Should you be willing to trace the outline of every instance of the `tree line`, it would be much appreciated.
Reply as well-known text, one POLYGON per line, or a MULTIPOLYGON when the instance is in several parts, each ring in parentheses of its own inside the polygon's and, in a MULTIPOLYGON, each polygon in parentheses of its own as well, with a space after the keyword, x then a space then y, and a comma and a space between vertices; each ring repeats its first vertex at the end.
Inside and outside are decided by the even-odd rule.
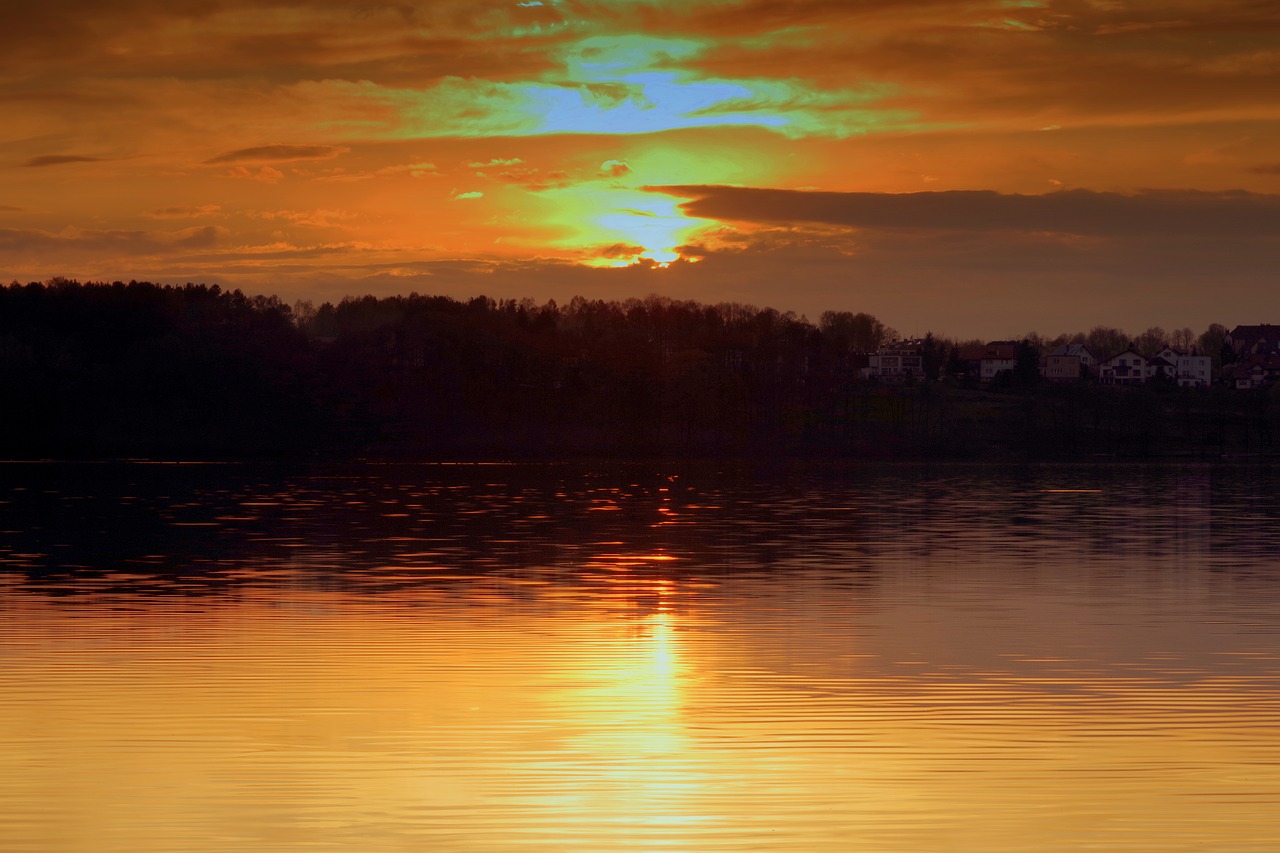
MULTIPOLYGON (((1268 396, 1151 397, 1157 410, 1181 407, 1178 418, 1137 416, 1129 410, 1147 389, 1120 399, 1114 389, 1043 387, 1029 374, 996 390, 933 382, 893 389, 859 379, 860 356, 896 338, 896 332, 868 313, 826 312, 816 324, 792 313, 738 304, 709 305, 654 296, 615 302, 577 297, 568 304, 421 295, 350 298, 317 306, 200 284, 51 282, 0 286, 0 396, 9 415, 0 420, 0 453, 9 457, 53 456, 246 457, 556 458, 570 456, 982 456, 1013 451, 1033 457, 1108 452, 1137 456, 1164 447, 1207 453, 1269 446, 1274 409, 1268 396)), ((923 344, 938 377, 962 342, 929 334, 923 344)), ((1123 334, 1100 327, 1080 337, 1104 357, 1123 334)), ((1211 349, 1215 326, 1192 342, 1211 349)), ((1055 343, 1029 334, 1028 351, 1055 343)))

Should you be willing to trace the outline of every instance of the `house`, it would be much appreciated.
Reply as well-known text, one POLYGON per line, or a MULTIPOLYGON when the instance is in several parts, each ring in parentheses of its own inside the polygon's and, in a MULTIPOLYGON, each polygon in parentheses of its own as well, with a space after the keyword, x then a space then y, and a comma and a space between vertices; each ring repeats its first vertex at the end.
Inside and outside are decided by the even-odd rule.
POLYGON ((1042 374, 1048 382, 1072 382, 1080 380, 1083 376, 1096 374, 1097 360, 1092 351, 1082 344, 1070 344, 1053 348, 1046 357, 1042 369, 1042 374))
POLYGON ((1011 372, 1015 367, 1019 344, 1006 341, 996 341, 980 346, 967 347, 959 352, 959 360, 966 364, 968 375, 975 376, 983 383, 993 382, 1000 373, 1007 371, 1011 372))
POLYGON ((925 377, 923 354, 923 342, 919 340, 905 340, 888 344, 869 356, 868 366, 860 371, 863 377, 890 383, 900 383, 908 381, 923 381, 925 377))
POLYGON ((1148 376, 1148 360, 1131 348, 1099 363, 1099 383, 1110 385, 1127 385, 1144 384, 1148 376))
POLYGON ((1172 377, 1180 387, 1210 387, 1212 368, 1210 357, 1196 354, 1185 354, 1166 345, 1156 356, 1173 365, 1172 377))
POLYGON ((1173 381, 1176 375, 1176 364, 1164 358, 1157 354, 1147 359, 1146 366, 1146 377, 1147 381, 1158 379, 1173 381))
POLYGON ((1240 362, 1227 368, 1224 372, 1225 377, 1230 385, 1239 390, 1245 390, 1263 387, 1280 379, 1280 353, 1266 353, 1250 355, 1240 362))
POLYGON ((1224 344, 1232 349, 1240 359, 1255 354, 1280 353, 1280 326, 1269 324, 1259 325, 1239 325, 1224 336, 1224 344))

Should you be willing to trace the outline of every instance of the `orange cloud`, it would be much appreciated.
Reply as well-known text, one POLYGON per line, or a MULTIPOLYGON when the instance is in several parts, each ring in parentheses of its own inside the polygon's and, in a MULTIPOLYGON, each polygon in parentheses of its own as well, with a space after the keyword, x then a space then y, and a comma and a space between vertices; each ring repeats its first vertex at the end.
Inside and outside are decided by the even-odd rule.
POLYGON ((611 159, 603 162, 600 167, 600 175, 604 177, 618 178, 632 173, 632 169, 626 162, 618 160, 611 159))
POLYGON ((268 220, 286 221, 293 224, 311 227, 327 228, 340 227, 342 223, 355 218, 356 214, 343 210, 334 210, 317 209, 313 210, 287 210, 259 211, 248 214, 253 217, 268 220))
POLYGON ((279 170, 269 166, 263 166, 256 170, 252 170, 244 166, 238 166, 225 173, 226 177, 245 179, 271 184, 277 183, 284 178, 284 174, 279 170))
POLYGON ((221 211, 221 206, 216 204, 206 204, 197 206, 172 206, 155 209, 146 214, 150 219, 184 219, 199 218, 216 214, 221 211))
POLYGON ((102 158, 78 155, 41 155, 29 159, 22 164, 26 167, 35 168, 89 162, 100 162, 102 158))
POLYGON ((0 254, 39 255, 51 252, 62 253, 91 253, 105 251, 127 255, 163 253, 178 250, 212 246, 229 236, 227 229, 214 226, 203 226, 171 232, 153 232, 133 230, 113 230, 66 228, 57 234, 33 229, 16 230, 0 228, 0 254))
POLYGON ((281 162, 331 159, 347 152, 349 148, 323 145, 293 145, 273 144, 229 151, 206 160, 207 164, 272 161, 281 162))

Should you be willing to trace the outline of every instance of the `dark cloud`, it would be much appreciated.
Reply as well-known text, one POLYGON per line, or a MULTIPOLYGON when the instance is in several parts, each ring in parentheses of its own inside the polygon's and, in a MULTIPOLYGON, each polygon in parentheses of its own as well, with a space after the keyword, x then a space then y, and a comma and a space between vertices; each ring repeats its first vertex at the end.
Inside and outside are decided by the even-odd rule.
POLYGON ((21 207, 10 205, 4 204, 0 204, 0 212, 22 212, 27 209, 21 207))
POLYGON ((301 145, 272 144, 235 150, 218 155, 205 161, 208 164, 220 164, 269 161, 278 162, 331 159, 349 150, 343 147, 320 145, 301 145))
POLYGON ((370 2, 351 3, 347 0, 172 0, 59 0, 55 3, 13 5, 0 28, 0 48, 8 59, 21 61, 28 72, 37 71, 55 78, 70 74, 130 78, 151 76, 219 80, 244 74, 277 84, 320 79, 372 80, 379 83, 420 84, 448 75, 483 76, 512 66, 530 70, 546 67, 542 51, 525 49, 530 41, 546 42, 569 37, 562 13, 550 3, 534 8, 496 0, 434 0, 430 3, 370 2))
POLYGON ((594 251, 593 254, 599 257, 615 259, 622 258, 629 258, 637 256, 644 252, 645 248, 641 246, 622 243, 617 243, 602 247, 594 251))
POLYGON ((103 230, 69 229, 58 234, 32 229, 0 229, 0 252, 43 257, 58 257, 63 253, 73 252, 108 253, 123 255, 145 255, 212 247, 227 235, 226 230, 215 226, 204 226, 172 232, 154 232, 130 230, 103 230))
POLYGON ((697 264, 672 264, 670 286, 731 301, 746 301, 817 316, 824 310, 868 311, 900 330, 986 338, 1016 337, 1032 330, 1055 334, 1104 324, 1139 330, 1155 325, 1202 329, 1212 322, 1263 322, 1280 315, 1280 289, 1273 287, 1278 252, 1275 240, 1171 237, 1144 237, 1118 241, 1027 233, 928 231, 845 232, 843 236, 800 228, 778 228, 744 236, 736 245, 703 247, 697 264))
POLYGON ((1280 163, 1270 163, 1266 164, 1260 164, 1250 168, 1248 171, 1256 174, 1269 175, 1280 175, 1280 163))
POLYGON ((337 244, 310 246, 284 246, 261 250, 256 250, 251 248, 230 250, 213 253, 190 255, 180 258, 178 262, 191 263, 216 264, 231 268, 246 262, 254 262, 256 266, 262 266, 256 262, 269 261, 309 259, 354 253, 358 251, 351 244, 337 244))
POLYGON ((89 162, 100 162, 103 158, 79 155, 42 155, 31 158, 22 164, 26 167, 44 167, 67 164, 89 162))
MULTIPOLYGON (((804 79, 819 89, 845 89, 855 80, 884 86, 882 105, 916 112, 922 123, 939 122, 965 126, 1009 122, 1029 131, 1038 125, 1104 117, 1126 124, 1203 120, 1206 114, 1275 119, 1275 93, 1280 79, 1274 44, 1280 28, 1280 5, 1237 0, 1214 3, 1086 3, 1075 0, 1050 0, 1044 3, 919 3, 750 0, 743 4, 690 4, 688 12, 698 30, 714 35, 743 30, 760 38, 719 40, 697 63, 711 76, 768 76, 804 79), (782 22, 792 16, 797 23, 790 28, 782 22)), ((691 26, 690 21, 674 13, 670 27, 691 26)))
POLYGON ((994 231, 1041 232, 1113 238, 1153 235, 1180 236, 1280 237, 1280 196, 1237 191, 1221 192, 1147 190, 1129 194, 1075 190, 1038 195, 1017 195, 986 191, 958 191, 903 193, 814 192, 720 186, 676 186, 651 189, 693 199, 681 205, 689 214, 703 218, 764 223, 819 223, 863 229, 989 232, 994 231))

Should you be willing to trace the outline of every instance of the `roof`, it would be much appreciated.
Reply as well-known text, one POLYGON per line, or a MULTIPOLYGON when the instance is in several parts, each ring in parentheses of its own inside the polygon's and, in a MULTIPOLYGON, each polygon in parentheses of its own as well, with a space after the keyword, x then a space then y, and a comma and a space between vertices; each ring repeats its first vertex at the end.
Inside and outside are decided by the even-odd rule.
POLYGON ((1280 350, 1280 326, 1269 324, 1239 325, 1227 334, 1232 347, 1237 353, 1254 352, 1275 352, 1280 350))
POLYGON ((1088 356, 1096 359, 1096 356, 1083 344, 1068 344, 1053 348, 1049 353, 1050 356, 1068 356, 1081 357, 1088 356))
POLYGON ((1124 356, 1134 356, 1143 359, 1144 362, 1150 361, 1131 348, 1127 349, 1114 355, 1104 361, 1103 364, 1109 364, 1124 356))
POLYGON ((1280 353, 1259 353, 1247 357, 1239 362, 1239 366, 1246 369, 1250 369, 1254 367, 1260 367, 1265 370, 1272 371, 1280 371, 1280 353))

